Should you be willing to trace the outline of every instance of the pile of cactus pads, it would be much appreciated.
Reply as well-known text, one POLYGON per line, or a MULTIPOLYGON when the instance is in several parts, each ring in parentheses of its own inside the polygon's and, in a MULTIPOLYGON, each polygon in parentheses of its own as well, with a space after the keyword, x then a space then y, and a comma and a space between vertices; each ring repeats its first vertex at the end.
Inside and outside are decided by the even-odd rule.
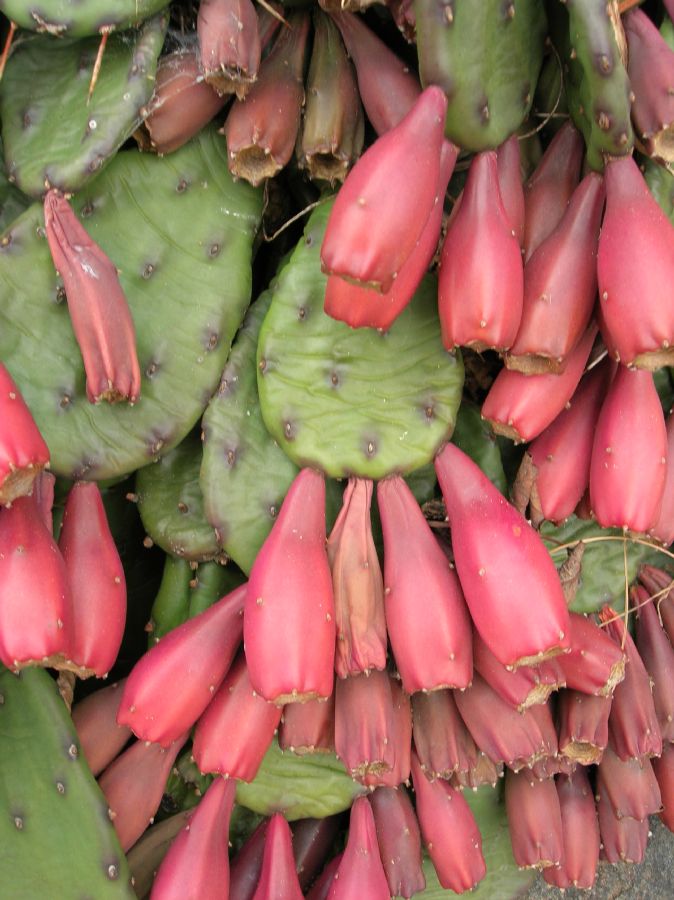
POLYGON ((527 890, 538 872, 555 888, 591 888, 610 864, 642 863, 655 815, 674 831, 674 222, 674 0, 0 0, 0 895, 8 900, 148 898, 152 900, 384 900, 393 896, 511 898, 527 890))

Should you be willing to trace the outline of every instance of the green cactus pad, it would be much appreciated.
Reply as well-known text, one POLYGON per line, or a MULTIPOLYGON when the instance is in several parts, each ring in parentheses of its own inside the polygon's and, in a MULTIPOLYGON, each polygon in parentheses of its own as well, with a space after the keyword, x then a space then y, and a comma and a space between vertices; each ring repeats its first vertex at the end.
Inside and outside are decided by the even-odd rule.
POLYGON ((320 248, 331 204, 324 204, 313 212, 300 243, 278 277, 272 303, 261 329, 258 347, 258 388, 264 425, 297 466, 316 466, 332 477, 341 478, 352 474, 375 479, 397 472, 404 474, 429 462, 453 430, 463 383, 462 358, 443 350, 437 314, 437 283, 428 275, 411 302, 386 334, 373 329, 352 329, 322 312, 326 279, 320 270, 320 248))
POLYGON ((76 192, 106 164, 135 129, 142 116, 142 109, 152 96, 157 60, 163 44, 168 19, 165 14, 151 18, 139 31, 111 36, 107 43, 104 60, 91 101, 86 100, 99 42, 97 38, 55 40, 50 36, 33 35, 20 42, 9 59, 0 87, 0 114, 6 167, 10 178, 26 193, 39 199, 50 186, 68 193, 76 192))
POLYGON ((238 782, 236 802, 266 817, 280 810, 290 822, 305 817, 321 818, 338 813, 350 808, 354 799, 368 790, 351 778, 342 764, 334 754, 318 754, 302 756, 281 751, 275 739, 266 754, 256 777, 251 783, 238 782))
POLYGON ((544 5, 538 0, 519 0, 509 3, 502 0, 483 0, 479 3, 456 2, 452 0, 414 0, 420 76, 424 86, 435 84, 445 89, 449 102, 446 124, 446 135, 465 150, 479 151, 495 148, 516 131, 529 113, 543 57, 546 28, 544 5))
POLYGON ((576 126, 582 133, 585 139, 588 164, 597 171, 603 171, 606 156, 621 156, 631 153, 633 146, 633 134, 630 115, 630 86, 626 70, 622 62, 609 9, 606 0, 567 0, 564 4, 558 2, 548 4, 551 16, 551 35, 562 62, 563 75, 569 112, 576 126))
POLYGON ((99 34, 104 32, 138 25, 154 13, 168 5, 169 0, 88 0, 81 2, 70 0, 0 0, 0 10, 11 20, 21 27, 55 36, 69 35, 78 37, 99 34))
POLYGON ((657 163, 652 160, 645 160, 644 167, 644 176, 650 190, 660 206, 669 219, 674 225, 674 174, 666 167, 657 163))
POLYGON ((107 804, 80 751, 76 732, 54 682, 43 669, 26 669, 17 677, 0 666, 0 880, 2 896, 8 898, 95 898, 99 900, 135 897, 130 885, 130 874, 108 814, 107 804))
POLYGON ((228 172, 225 140, 209 128, 180 150, 164 159, 131 150, 119 153, 106 169, 79 194, 72 205, 89 232, 120 269, 120 278, 134 319, 142 378, 140 400, 132 407, 126 404, 90 404, 86 399, 84 367, 58 283, 44 233, 41 204, 32 206, 0 238, 0 356, 16 381, 50 448, 52 470, 67 477, 99 480, 120 477, 152 461, 178 444, 197 422, 218 383, 233 339, 250 300, 252 243, 261 214, 261 193, 242 182, 234 183, 228 172))
MULTIPOLYGON (((8 179, 3 166, 0 166, 0 232, 4 231, 13 221, 31 205, 32 200, 24 194, 13 184, 8 179)), ((0 141, 0 158, 2 155, 2 145, 0 141)))
POLYGON ((469 402, 463 402, 460 407, 452 440, 455 444, 475 462, 504 495, 507 491, 507 483, 498 443, 490 424, 482 419, 479 407, 469 402))
POLYGON ((152 541, 168 553, 194 561, 205 561, 222 556, 215 530, 205 519, 203 498, 199 485, 199 472, 202 460, 202 448, 199 434, 193 431, 176 447, 156 462, 138 471, 136 479, 136 494, 140 516, 146 530, 152 541))

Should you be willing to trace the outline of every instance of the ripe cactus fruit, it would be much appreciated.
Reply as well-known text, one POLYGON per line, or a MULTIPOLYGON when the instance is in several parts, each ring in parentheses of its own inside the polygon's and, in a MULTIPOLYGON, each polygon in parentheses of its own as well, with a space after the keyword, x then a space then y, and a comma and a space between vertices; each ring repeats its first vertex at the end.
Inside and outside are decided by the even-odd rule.
POLYGON ((372 900, 389 900, 390 894, 387 879, 380 857, 373 811, 366 797, 360 797, 355 800, 351 809, 347 842, 342 858, 327 895, 327 900, 358 900, 364 896, 372 900))
POLYGON ((72 718, 77 734, 81 751, 93 775, 98 776, 117 755, 132 736, 131 728, 118 725, 116 718, 122 695, 125 681, 124 680, 95 691, 76 703, 72 709, 72 718))
POLYGON ((570 650, 555 660, 562 672, 568 688, 590 694, 610 697, 625 675, 625 656, 620 648, 593 619, 580 614, 570 612, 570 650))
POLYGON ((600 307, 600 327, 610 353, 625 366, 653 369, 670 364, 674 356, 674 310, 670 301, 669 287, 674 276, 674 227, 651 194, 636 162, 630 156, 608 162, 604 175, 606 190, 606 208, 599 241, 597 267, 600 307), (635 259, 639 260, 639 266, 632 265, 635 259))
POLYGON ((514 858, 518 866, 522 867, 543 869, 561 864, 563 857, 563 829, 560 805, 554 779, 548 778, 540 780, 525 769, 517 773, 507 769, 505 780, 505 803, 514 858))
POLYGON ((525 207, 524 190, 522 182, 520 143, 518 135, 513 133, 497 150, 497 168, 500 193, 502 202, 513 231, 521 248, 523 244, 525 223, 525 207))
POLYGON ((454 772, 466 772, 476 767, 480 752, 475 743, 457 709, 453 690, 440 690, 431 692, 419 692, 412 695, 413 734, 415 750, 422 770, 432 778, 441 778, 450 779, 454 772))
POLYGON ((612 700, 611 696, 591 695, 578 691, 568 689, 560 691, 558 698, 558 708, 557 712, 559 735, 559 751, 564 756, 583 765, 595 764, 599 762, 608 744, 608 722, 612 700))
POLYGON ((373 812, 378 845, 382 864, 387 878, 390 896, 409 898, 425 888, 425 879, 422 870, 421 836, 418 822, 407 791, 403 788, 378 787, 368 798, 373 812))
POLYGON ((266 830, 262 867, 259 882, 251 900, 275 900, 282 897, 286 900, 302 900, 303 894, 298 880, 292 848, 292 836, 289 825, 282 813, 277 812, 272 815, 266 830))
POLYGON ((599 826, 592 788, 584 766, 577 766, 573 773, 559 775, 555 781, 558 796, 562 822, 563 854, 561 865, 546 867, 543 871, 543 877, 547 883, 560 888, 591 888, 595 883, 600 846, 599 826))
POLYGON ((0 447, 0 505, 8 504, 18 497, 31 492, 35 478, 49 463, 50 457, 48 448, 29 410, 8 370, 0 362, 0 447))
POLYGON ((332 693, 336 634, 333 586, 325 544, 325 479, 319 472, 305 467, 296 477, 284 500, 277 519, 253 565, 246 592, 244 619, 244 643, 247 663, 253 688, 266 699, 279 705, 318 697, 327 698, 332 693), (279 641, 284 648, 282 656, 278 652, 279 641))
POLYGON ((255 6, 251 0, 200 0, 197 21, 197 34, 199 42, 201 67, 206 81, 222 94, 236 93, 238 97, 243 98, 257 78, 262 49, 255 6))
POLYGON ((648 591, 641 584, 632 588, 630 594, 631 600, 638 609, 636 631, 636 647, 652 682, 653 698, 663 741, 674 741, 674 649, 659 619, 657 608, 657 601, 651 602, 648 591))
POLYGON ((284 706, 280 725, 278 731, 278 740, 280 748, 299 755, 318 753, 334 752, 335 748, 334 732, 335 708, 334 693, 326 700, 310 700, 303 703, 289 703, 284 706))
POLYGON ((374 671, 339 679, 335 683, 335 747, 337 755, 342 761, 352 777, 360 780, 369 775, 381 775, 393 769, 395 749, 393 738, 395 723, 395 715, 390 681, 387 672, 374 671))
POLYGON ((656 522, 650 530, 650 535, 667 547, 674 541, 674 416, 671 409, 666 419, 667 439, 667 457, 668 461, 665 485, 660 513, 656 522))
POLYGON ((609 743, 597 768, 597 788, 603 792, 610 803, 617 818, 629 817, 640 820, 658 812, 662 806, 660 790, 649 758, 621 760, 616 754, 609 743))
POLYGON ((663 752, 660 758, 653 759, 652 764, 659 786, 663 803, 663 808, 659 815, 662 821, 670 831, 674 831, 674 743, 668 742, 663 747, 663 752))
POLYGON ((56 190, 49 190, 44 199, 45 230, 54 265, 63 279, 71 322, 83 358, 87 381, 87 396, 90 402, 129 400, 133 404, 140 396, 140 373, 133 320, 114 264, 94 241, 80 223, 66 198, 56 190))
POLYGON ((500 662, 507 666, 533 664, 564 651, 569 645, 569 616, 556 569, 539 536, 472 461, 454 445, 448 444, 436 458, 435 465, 448 516, 457 571, 473 622, 485 643, 500 662))
POLYGON ((650 565, 644 565, 639 570, 638 574, 639 580, 647 589, 650 595, 656 597, 659 618, 670 641, 674 647, 674 597, 672 590, 674 583, 671 575, 667 572, 650 565))

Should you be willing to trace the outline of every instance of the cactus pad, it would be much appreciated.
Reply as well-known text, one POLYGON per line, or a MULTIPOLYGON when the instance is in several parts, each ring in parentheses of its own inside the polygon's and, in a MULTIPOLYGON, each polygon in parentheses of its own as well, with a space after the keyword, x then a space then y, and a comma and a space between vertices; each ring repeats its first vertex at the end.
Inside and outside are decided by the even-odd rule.
POLYGON ((323 313, 326 278, 320 270, 319 251, 331 205, 325 203, 312 214, 302 240, 279 275, 269 311, 263 323, 258 344, 258 387, 264 424, 285 452, 299 466, 315 466, 336 479, 353 474, 368 478, 381 478, 393 472, 404 474, 429 462, 453 430, 463 383, 462 359, 442 349, 437 314, 437 289, 434 277, 426 277, 410 304, 386 334, 372 329, 353 330, 323 313))
POLYGON ((0 113, 6 165, 9 176, 24 192, 39 199, 50 186, 66 192, 75 192, 103 167, 135 129, 153 90, 155 72, 167 25, 167 15, 158 15, 145 23, 139 31, 112 36, 107 43, 104 60, 91 101, 86 100, 99 42, 98 38, 54 40, 51 36, 31 35, 17 45, 8 62, 0 87, 0 113))
POLYGON ((54 682, 43 669, 29 669, 16 676, 0 666, 0 848, 0 881, 4 897, 95 898, 99 900, 134 897, 128 868, 109 817, 107 804, 80 751, 76 732, 54 682))
POLYGON ((11 20, 21 27, 55 36, 84 36, 98 34, 118 28, 126 28, 137 25, 157 11, 168 5, 168 0, 86 0, 86 2, 73 2, 73 0, 0 0, 0 10, 11 20))
POLYGON ((106 169, 79 194, 72 205, 87 229, 120 270, 120 279, 134 319, 142 376, 141 397, 134 407, 87 402, 84 369, 44 234, 41 205, 31 206, 0 238, 0 356, 16 381, 50 449, 53 472, 72 478, 103 479, 120 477, 152 461, 179 443, 197 422, 215 388, 250 298, 252 244, 261 213, 261 194, 243 182, 235 184, 228 173, 225 141, 210 129, 171 156, 162 159, 132 150, 119 153, 106 169))

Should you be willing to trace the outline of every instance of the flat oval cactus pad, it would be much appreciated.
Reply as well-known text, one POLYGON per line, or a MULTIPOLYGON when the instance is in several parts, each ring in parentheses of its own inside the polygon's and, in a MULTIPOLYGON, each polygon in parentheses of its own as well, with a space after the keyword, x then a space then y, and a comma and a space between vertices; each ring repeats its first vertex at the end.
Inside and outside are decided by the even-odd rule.
POLYGON ((379 479, 394 472, 407 473, 429 462, 453 430, 463 384, 463 364, 460 356, 448 353, 442 346, 437 311, 437 286, 435 277, 427 276, 409 305, 386 334, 370 328, 353 329, 323 313, 326 276, 321 272, 319 252, 331 206, 328 202, 313 211, 302 240, 279 275, 269 311, 263 323, 258 344, 258 387, 264 424, 282 448, 298 466, 315 466, 336 479, 350 475, 379 479))
POLYGON ((86 0, 86 2, 73 2, 73 0, 0 0, 0 9, 12 21, 24 28, 57 36, 69 35, 82 36, 98 34, 118 28, 127 28, 139 24, 155 12, 168 5, 169 0, 86 0))

